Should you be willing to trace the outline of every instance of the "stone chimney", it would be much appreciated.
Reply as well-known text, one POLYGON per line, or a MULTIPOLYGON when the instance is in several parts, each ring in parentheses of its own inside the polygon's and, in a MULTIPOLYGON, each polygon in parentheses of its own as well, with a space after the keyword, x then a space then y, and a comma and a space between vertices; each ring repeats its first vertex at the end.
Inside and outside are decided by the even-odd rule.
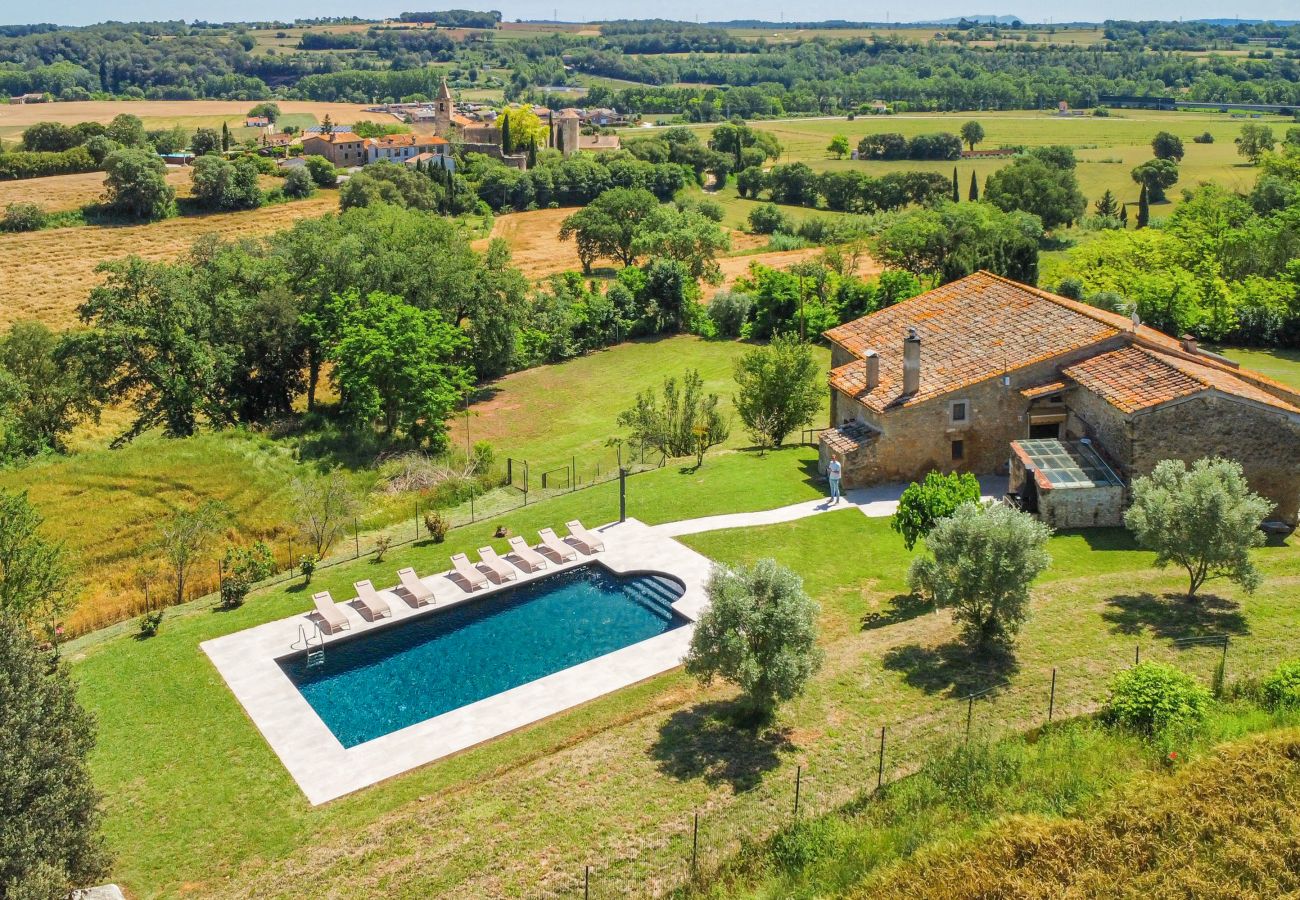
POLYGON ((1194 354, 1198 353, 1198 344, 1196 338, 1190 334, 1184 334, 1180 337, 1181 347, 1183 351, 1190 354, 1194 354))
POLYGON ((915 326, 909 326, 904 342, 903 357, 903 396, 911 396, 917 393, 920 387, 921 365, 921 339, 915 326))
POLYGON ((877 352, 873 350, 868 350, 863 353, 863 358, 865 365, 865 390, 869 392, 875 389, 879 383, 879 356, 877 352))

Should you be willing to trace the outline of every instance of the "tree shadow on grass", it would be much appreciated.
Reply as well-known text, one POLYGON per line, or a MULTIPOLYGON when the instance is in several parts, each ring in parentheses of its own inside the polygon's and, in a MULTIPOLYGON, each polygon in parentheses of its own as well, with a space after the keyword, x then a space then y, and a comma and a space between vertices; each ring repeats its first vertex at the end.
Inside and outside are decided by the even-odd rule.
POLYGON ((962 642, 953 641, 933 647, 910 644, 892 648, 884 655, 883 664, 886 669, 901 672, 907 684, 932 694, 946 691, 952 697, 962 697, 992 688, 1004 682, 1019 671, 1019 665, 1010 646, 997 644, 987 648, 974 649, 962 642))
POLYGON ((781 753, 795 749, 787 729, 778 727, 747 728, 736 724, 741 709, 734 701, 705 702, 673 713, 660 729, 659 736, 650 749, 662 773, 680 780, 703 778, 709 785, 728 784, 737 793, 756 786, 764 773, 779 766, 781 753))
POLYGON ((888 608, 882 611, 874 611, 866 614, 861 621, 862 630, 871 630, 901 623, 934 611, 933 604, 912 593, 899 593, 890 598, 888 608))
POLYGON ((1127 635, 1140 635, 1149 629, 1156 637, 1177 638, 1211 634, 1225 634, 1240 635, 1249 633, 1249 626, 1237 603, 1214 595, 1203 595, 1193 603, 1181 595, 1171 594, 1157 596, 1149 592, 1114 596, 1108 599, 1101 618, 1110 624, 1112 632, 1127 635))

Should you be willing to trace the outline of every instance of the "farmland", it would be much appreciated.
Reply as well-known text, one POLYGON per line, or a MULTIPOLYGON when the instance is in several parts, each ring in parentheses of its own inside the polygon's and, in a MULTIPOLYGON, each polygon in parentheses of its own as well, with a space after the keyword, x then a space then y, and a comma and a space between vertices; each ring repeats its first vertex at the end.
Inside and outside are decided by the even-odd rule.
POLYGON ((100 277, 93 271, 100 262, 134 254, 150 260, 174 259, 187 252, 196 239, 205 234, 219 234, 228 239, 259 236, 287 227, 300 218, 318 216, 337 209, 337 196, 330 191, 308 199, 271 205, 248 211, 177 217, 153 223, 117 227, 103 226, 71 227, 32 232, 0 234, 0 251, 8 261, 5 265, 6 282, 12 292, 10 301, 0 307, 0 326, 24 319, 38 319, 53 327, 64 328, 74 324, 77 307, 100 277))

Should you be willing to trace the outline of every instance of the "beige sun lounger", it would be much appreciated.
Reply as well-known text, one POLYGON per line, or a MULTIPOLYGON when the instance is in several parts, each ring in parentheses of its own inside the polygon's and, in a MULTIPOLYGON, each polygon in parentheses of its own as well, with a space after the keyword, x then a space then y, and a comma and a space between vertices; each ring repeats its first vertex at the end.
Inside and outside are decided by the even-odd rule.
POLYGON ((380 596, 369 580, 365 580, 354 583, 354 587, 358 595, 357 600, 365 611, 370 619, 374 620, 392 615, 392 609, 386 600, 380 596))
POLYGON ((451 557, 455 575, 465 582, 462 586, 471 591, 488 585, 488 578, 479 570, 470 564, 467 556, 462 553, 451 557))
POLYGON ((539 549, 548 554, 557 561, 561 562, 576 559, 578 554, 574 548, 560 540, 551 528, 545 528, 538 531, 541 542, 539 549))
POLYGON ((341 609, 336 605, 328 591, 314 593, 313 598, 316 613, 325 625, 321 630, 328 634, 333 634, 339 631, 350 629, 350 623, 341 609))
POLYGON ((565 524, 570 532, 570 537, 584 553, 591 554, 605 550, 603 539, 590 532, 576 519, 565 524))
POLYGON ((413 568, 409 567, 398 570, 400 584, 413 606, 418 607, 436 602, 433 590, 420 580, 413 568))
POLYGON ((511 550, 507 558, 513 557, 516 564, 526 571, 533 572, 546 568, 547 564, 546 559, 527 544, 527 543, 520 535, 508 539, 511 550))
POLYGON ((479 548, 478 553, 482 562, 489 570, 491 578, 498 583, 517 579, 517 573, 496 552, 491 546, 479 548))

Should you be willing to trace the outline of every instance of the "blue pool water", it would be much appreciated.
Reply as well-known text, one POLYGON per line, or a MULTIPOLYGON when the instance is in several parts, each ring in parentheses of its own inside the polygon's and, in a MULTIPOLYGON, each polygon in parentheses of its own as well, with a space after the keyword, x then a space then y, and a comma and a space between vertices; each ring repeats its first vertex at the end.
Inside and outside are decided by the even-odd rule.
POLYGON ((283 658, 279 665, 344 747, 348 748, 682 626, 686 622, 669 606, 683 593, 679 582, 660 576, 621 577, 598 565, 585 565, 477 600, 472 600, 351 639, 326 645, 323 664, 308 667, 305 655, 283 658))

